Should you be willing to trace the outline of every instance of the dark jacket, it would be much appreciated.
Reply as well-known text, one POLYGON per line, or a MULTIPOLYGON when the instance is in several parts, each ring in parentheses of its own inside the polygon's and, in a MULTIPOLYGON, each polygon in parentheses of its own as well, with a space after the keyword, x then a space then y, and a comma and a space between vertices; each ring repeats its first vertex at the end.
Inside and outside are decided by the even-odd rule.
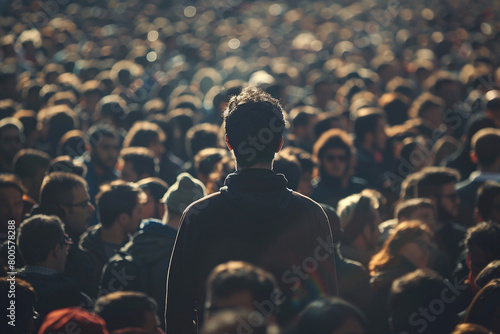
MULTIPOLYGON (((216 265, 233 260, 240 260, 252 263, 274 274, 283 292, 284 304, 279 307, 278 320, 279 324, 286 324, 310 301, 321 296, 332 296, 337 294, 337 287, 333 244, 327 218, 319 205, 310 199, 286 188, 287 181, 282 175, 266 169, 245 169, 229 175, 220 191, 193 203, 184 213, 174 249, 169 270, 167 286, 166 321, 167 334, 187 334, 197 332, 193 325, 193 320, 202 320, 206 280, 210 272, 216 265)), ((270 297, 269 303, 273 303, 277 299, 270 297)))
POLYGON ((57 309, 69 307, 78 306, 91 310, 93 309, 93 304, 89 297, 81 292, 77 286, 70 280, 60 274, 47 275, 33 272, 24 272, 22 268, 18 273, 18 277, 24 279, 32 285, 36 292, 37 296, 35 306, 36 311, 40 314, 36 327, 39 328, 45 316, 52 311, 57 309))
MULTIPOLYGON (((79 245, 80 249, 87 252, 90 256, 92 260, 93 268, 93 275, 91 285, 91 297, 97 297, 98 287, 103 268, 113 254, 107 254, 104 244, 101 238, 101 233, 102 225, 97 225, 88 229, 81 237, 79 245)), ((116 246, 118 252, 120 246, 116 246)))
POLYGON ((95 287, 93 287, 91 283, 94 276, 93 270, 94 270, 92 259, 89 253, 79 248, 79 239, 73 239, 73 245, 68 254, 65 267, 64 276, 65 276, 73 280, 79 287, 83 292, 90 296, 95 292, 95 287))
POLYGON ((355 168, 355 176, 364 179, 367 183, 369 188, 372 188, 380 191, 384 189, 384 184, 386 181, 386 177, 385 175, 386 169, 383 162, 377 162, 373 154, 365 149, 359 145, 356 145, 356 151, 357 155, 356 156, 357 162, 355 168))
POLYGON ((142 291, 155 299, 158 305, 158 314, 163 318, 165 303, 166 288, 165 284, 169 263, 177 232, 174 228, 163 224, 161 221, 151 219, 142 224, 141 228, 124 247, 121 248, 120 253, 112 257, 107 265, 101 278, 100 288, 103 293, 120 290, 137 291, 142 291), (123 253, 131 257, 124 261, 123 253), (116 277, 117 274, 122 277, 116 277))
POLYGON ((340 200, 353 194, 356 194, 367 188, 368 186, 365 180, 355 177, 350 177, 346 188, 342 188, 339 180, 332 178, 323 178, 313 181, 313 192, 310 197, 317 202, 327 204, 335 208, 340 200))

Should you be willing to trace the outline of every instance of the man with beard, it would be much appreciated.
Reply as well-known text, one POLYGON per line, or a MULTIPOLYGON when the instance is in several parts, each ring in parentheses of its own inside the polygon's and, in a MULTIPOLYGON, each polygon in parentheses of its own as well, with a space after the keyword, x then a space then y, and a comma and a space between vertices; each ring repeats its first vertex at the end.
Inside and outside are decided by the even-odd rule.
MULTIPOLYGON (((119 145, 118 136, 114 130, 110 127, 102 124, 98 124, 90 128, 88 132, 89 137, 89 141, 91 145, 91 154, 84 162, 87 168, 86 180, 87 182, 91 203, 95 206, 96 202, 95 198, 99 190, 99 186, 105 183, 118 179, 118 175, 115 169, 119 153, 119 145)), ((90 225, 94 225, 98 223, 97 215, 95 212, 90 225)))
POLYGON ((54 215, 59 217, 64 224, 65 230, 76 246, 70 249, 68 255, 64 272, 64 275, 74 280, 86 294, 93 295, 96 289, 90 285, 93 267, 90 256, 77 246, 81 236, 87 229, 95 212, 95 208, 90 201, 90 197, 87 188, 87 182, 81 177, 71 173, 53 172, 45 177, 43 181, 40 193, 40 206, 33 212, 49 215, 54 215))
POLYGON ((319 177, 315 180, 313 185, 314 189, 311 198, 318 202, 337 207, 338 201, 353 194, 359 193, 368 186, 365 180, 352 176, 353 146, 352 141, 349 136, 345 131, 338 129, 333 129, 324 133, 316 142, 314 146, 314 156, 319 165, 319 177))

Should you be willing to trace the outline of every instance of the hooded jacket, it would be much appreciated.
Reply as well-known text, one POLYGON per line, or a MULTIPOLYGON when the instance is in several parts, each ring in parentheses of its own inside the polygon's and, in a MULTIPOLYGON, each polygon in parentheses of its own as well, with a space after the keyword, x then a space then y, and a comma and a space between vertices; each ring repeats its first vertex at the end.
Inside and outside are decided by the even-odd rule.
MULTIPOLYGON (((283 293, 279 299, 283 302, 277 315, 279 324, 286 324, 310 301, 316 298, 337 295, 337 287, 333 243, 327 217, 321 207, 310 199, 286 188, 287 181, 283 175, 266 169, 243 169, 229 175, 220 191, 191 204, 184 212, 171 260, 167 283, 166 322, 167 334, 186 333, 197 333, 192 321, 197 321, 199 328, 203 314, 206 279, 216 265, 230 261, 246 261, 267 270, 275 276, 283 293)), ((279 301, 271 296, 265 308, 275 310, 279 301)))

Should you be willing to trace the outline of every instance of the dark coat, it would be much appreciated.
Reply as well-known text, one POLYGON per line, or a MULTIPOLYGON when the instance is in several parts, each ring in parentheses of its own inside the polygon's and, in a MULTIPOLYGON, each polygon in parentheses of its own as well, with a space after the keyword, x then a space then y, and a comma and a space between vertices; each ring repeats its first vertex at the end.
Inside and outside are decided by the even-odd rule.
MULTIPOLYGON (((327 218, 320 206, 310 199, 286 188, 287 181, 282 175, 266 169, 245 169, 229 175, 220 191, 193 203, 184 213, 171 260, 167 284, 166 323, 167 334, 183 334, 196 333, 193 322, 197 317, 202 320, 206 280, 209 274, 216 265, 233 260, 239 260, 252 263, 274 274, 283 292, 284 304, 280 306, 278 321, 282 324, 286 324, 310 301, 322 296, 332 296, 337 294, 337 287, 333 244, 327 218)), ((276 298, 270 297, 269 302, 274 303, 276 298)))

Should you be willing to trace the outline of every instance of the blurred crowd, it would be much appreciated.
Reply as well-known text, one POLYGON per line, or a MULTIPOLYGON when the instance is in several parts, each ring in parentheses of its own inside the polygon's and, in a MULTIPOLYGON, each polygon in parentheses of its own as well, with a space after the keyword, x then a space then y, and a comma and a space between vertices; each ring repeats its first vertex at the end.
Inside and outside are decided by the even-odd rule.
MULTIPOLYGON (((500 333, 500 38, 500 0, 363 1, 359 0, 310 1, 162 0, 50 1, 4 0, 0 2, 0 228, 1 295, 2 333, 52 333, 72 323, 84 333, 159 333, 164 328, 166 274, 183 211, 193 202, 220 189, 228 175, 235 171, 235 162, 224 141, 223 114, 230 100, 246 86, 256 86, 278 100, 284 108, 286 124, 283 149, 276 155, 273 171, 284 174, 291 189, 320 203, 329 219, 334 240, 339 296, 311 301, 287 333, 500 333), (7 323, 12 273, 16 272, 16 327, 7 323)), ((263 303, 260 296, 278 287, 280 279, 249 263, 235 261, 215 268, 207 283, 208 307, 202 333, 278 333, 275 314, 254 307, 263 303), (251 293, 250 303, 241 302, 241 292, 251 293)))

